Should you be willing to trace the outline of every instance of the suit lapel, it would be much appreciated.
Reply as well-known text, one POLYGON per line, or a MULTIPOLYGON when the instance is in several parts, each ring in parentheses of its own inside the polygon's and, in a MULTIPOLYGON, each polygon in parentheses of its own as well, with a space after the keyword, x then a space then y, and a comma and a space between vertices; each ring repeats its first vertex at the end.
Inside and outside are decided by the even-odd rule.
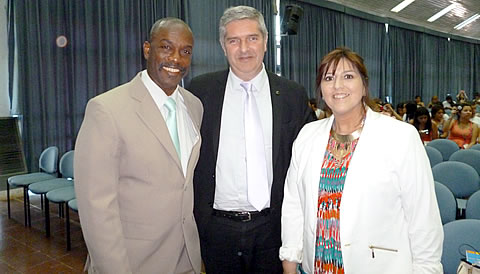
POLYGON ((228 69, 217 79, 218 84, 215 86, 215 90, 212 92, 210 92, 206 102, 208 102, 210 110, 204 112, 211 115, 207 121, 212 121, 212 140, 214 156, 215 157, 214 162, 216 163, 217 159, 220 133, 222 112, 228 75, 228 69))
POLYGON ((272 107, 272 113, 273 117, 272 118, 273 122, 272 133, 273 150, 272 157, 272 164, 274 168, 279 154, 280 138, 281 134, 282 108, 283 110, 282 88, 280 84, 275 80, 275 75, 267 71, 268 75, 269 83, 271 95, 272 107))
POLYGON ((176 151, 164 119, 160 111, 145 86, 144 86, 139 73, 132 81, 131 95, 138 103, 136 110, 139 117, 152 132, 156 136, 158 140, 165 148, 182 173, 183 173, 179 157, 176 151))
MULTIPOLYGON (((200 131, 200 124, 198 124, 198 119, 196 119, 191 110, 195 107, 191 101, 189 96, 186 95, 187 90, 186 92, 183 88, 179 87, 179 91, 183 98, 184 98, 184 102, 188 116, 193 125, 196 136, 196 140, 191 150, 190 156, 187 163, 187 172, 186 177, 193 175, 193 171, 195 167, 194 165, 198 159, 200 146, 201 142, 200 131)), ((188 178, 185 183, 189 182, 188 178)))

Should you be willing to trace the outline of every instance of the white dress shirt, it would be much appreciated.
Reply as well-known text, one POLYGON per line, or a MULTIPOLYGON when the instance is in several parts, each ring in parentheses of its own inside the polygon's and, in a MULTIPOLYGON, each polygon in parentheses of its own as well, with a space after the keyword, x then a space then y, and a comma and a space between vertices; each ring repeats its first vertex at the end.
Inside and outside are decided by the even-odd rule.
MULTIPOLYGON (((257 211, 248 201, 247 192, 246 162, 244 119, 244 105, 246 97, 246 93, 240 84, 246 82, 239 78, 230 70, 228 77, 226 86, 222 112, 218 154, 216 166, 216 183, 214 203, 213 207, 220 210, 237 211, 257 211)), ((264 67, 262 71, 254 78, 250 82, 257 91, 253 92, 259 112, 263 131, 267 169, 267 175, 270 195, 273 176, 272 153, 272 108, 268 76, 264 67)), ((267 208, 270 204, 270 197, 268 198, 267 208)))
MULTIPOLYGON (((180 148, 181 159, 180 160, 185 177, 189 158, 193 147, 199 139, 199 134, 196 130, 186 108, 183 97, 179 91, 177 87, 170 97, 174 99, 177 106, 176 117, 177 115, 177 126, 180 148)), ((146 70, 144 70, 141 75, 141 79, 149 92, 165 120, 168 115, 168 109, 164 105, 168 98, 169 98, 163 90, 151 79, 146 70)))

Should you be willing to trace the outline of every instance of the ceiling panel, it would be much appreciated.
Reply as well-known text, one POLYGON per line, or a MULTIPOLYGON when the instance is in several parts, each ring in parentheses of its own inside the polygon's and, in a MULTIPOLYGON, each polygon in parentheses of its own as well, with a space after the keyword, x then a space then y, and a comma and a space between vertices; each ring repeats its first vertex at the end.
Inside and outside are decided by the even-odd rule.
POLYGON ((365 12, 379 16, 390 18, 403 22, 420 26, 437 31, 441 32, 465 37, 478 40, 480 43, 480 18, 459 30, 455 30, 454 27, 465 20, 477 13, 480 14, 480 0, 460 0, 454 1, 450 0, 417 0, 398 13, 389 11, 403 0, 326 0, 333 2, 365 12), (455 8, 440 18, 433 22, 428 22, 427 19, 454 2, 458 4, 455 8))

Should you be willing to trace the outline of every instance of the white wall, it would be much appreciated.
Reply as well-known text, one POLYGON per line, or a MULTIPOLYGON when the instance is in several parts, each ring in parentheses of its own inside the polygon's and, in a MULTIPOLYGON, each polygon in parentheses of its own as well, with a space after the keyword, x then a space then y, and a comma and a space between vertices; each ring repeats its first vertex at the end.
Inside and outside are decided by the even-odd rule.
POLYGON ((7 0, 0 0, 0 116, 8 116, 10 113, 10 107, 8 91, 8 47, 7 24, 7 0))

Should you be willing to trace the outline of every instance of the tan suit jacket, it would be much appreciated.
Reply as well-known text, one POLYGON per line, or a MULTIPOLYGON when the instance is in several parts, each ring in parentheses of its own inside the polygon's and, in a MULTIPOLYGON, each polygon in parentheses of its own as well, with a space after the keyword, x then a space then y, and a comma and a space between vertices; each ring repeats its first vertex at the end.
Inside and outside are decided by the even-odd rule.
MULTIPOLYGON (((185 178, 179 159, 162 115, 142 81, 139 73, 132 81, 91 99, 87 106, 84 120, 78 135, 75 150, 75 187, 82 229, 89 253, 86 268, 92 273, 181 273, 181 266, 190 263, 196 273, 200 272, 201 263, 199 241, 196 224, 193 215, 193 172, 198 159, 201 139, 193 146, 185 178)), ((178 88, 196 130, 199 134, 203 111, 200 100, 183 88, 178 88)))

